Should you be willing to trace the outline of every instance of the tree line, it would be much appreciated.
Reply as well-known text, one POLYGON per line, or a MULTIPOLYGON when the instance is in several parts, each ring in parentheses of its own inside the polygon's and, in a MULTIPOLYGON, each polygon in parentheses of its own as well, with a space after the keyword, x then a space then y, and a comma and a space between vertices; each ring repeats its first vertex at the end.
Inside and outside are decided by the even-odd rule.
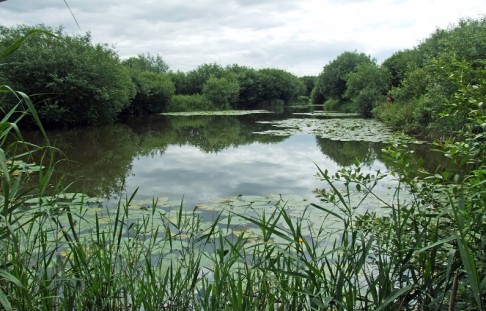
POLYGON ((396 129, 411 134, 431 138, 452 136, 463 128, 468 117, 465 108, 463 114, 456 112, 452 118, 444 118, 445 111, 459 89, 466 85, 485 95, 482 83, 485 77, 486 51, 486 17, 478 19, 464 19, 446 29, 438 29, 414 48, 398 51, 380 64, 366 54, 355 52, 345 52, 326 65, 318 76, 311 94, 311 99, 314 104, 324 104, 325 109, 352 112, 358 112, 366 117, 375 117, 396 129), (461 84, 451 82, 450 75, 452 71, 461 76, 461 84))
MULTIPOLYGON (((32 96, 41 119, 48 125, 87 125, 111 122, 122 116, 150 114, 171 111, 236 109, 261 109, 283 104, 299 102, 323 105, 325 110, 360 113, 363 117, 375 117, 395 128, 412 134, 433 137, 451 134, 462 127, 467 116, 457 115, 453 120, 440 118, 445 106, 458 89, 447 77, 446 66, 463 73, 467 83, 474 85, 480 78, 486 57, 486 18, 474 19, 464 19, 446 29, 438 29, 414 48, 398 51, 380 64, 370 56, 356 51, 346 51, 324 66, 319 76, 298 77, 283 70, 274 68, 256 69, 238 65, 222 66, 214 63, 204 64, 189 72, 171 71, 160 55, 142 54, 121 61, 114 49, 105 44, 93 44, 89 34, 74 36, 65 35, 62 28, 54 29, 44 26, 35 26, 0 27, 0 48, 5 48, 33 29, 43 29, 55 35, 42 34, 29 37, 17 51, 9 56, 5 64, 0 65, 0 83, 22 91, 32 96)), ((6 112, 18 102, 14 97, 1 100, 1 108, 6 112)))
MULTIPOLYGON (((6 49, 34 29, 41 29, 45 31, 40 34, 30 35, 16 52, 11 54, 0 68, 0 83, 29 94, 35 103, 39 115, 47 126, 70 126, 99 124, 111 122, 122 116, 150 114, 168 111, 232 109, 258 109, 277 103, 288 103, 295 100, 305 92, 305 84, 296 76, 283 70, 271 68, 256 70, 251 68, 235 65, 225 67, 215 64, 204 64, 189 72, 172 72, 160 55, 143 54, 123 60, 117 54, 114 49, 105 44, 93 44, 89 33, 84 35, 72 36, 65 35, 62 28, 55 29, 44 26, 22 26, 9 28, 0 26, 0 48, 6 49)), ((15 97, 2 99, 0 106, 3 111, 8 111, 19 102, 15 97)))

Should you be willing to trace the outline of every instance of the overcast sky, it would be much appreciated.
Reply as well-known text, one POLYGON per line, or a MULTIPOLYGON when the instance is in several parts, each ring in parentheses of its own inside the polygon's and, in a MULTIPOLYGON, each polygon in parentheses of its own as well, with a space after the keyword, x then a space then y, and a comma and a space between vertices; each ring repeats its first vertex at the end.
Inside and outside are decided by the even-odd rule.
POLYGON ((173 70, 189 71, 204 63, 239 64, 257 69, 267 67, 284 69, 298 75, 317 75, 324 65, 345 51, 365 52, 381 62, 398 50, 413 47, 434 32, 436 28, 445 28, 465 17, 480 18, 486 14, 486 0, 188 0, 67 0, 80 26, 80 30, 63 0, 9 0, 0 3, 0 25, 7 26, 22 24, 32 25, 41 23, 51 26, 64 25, 67 34, 77 34, 91 32, 93 41, 113 45, 122 59, 144 53, 160 54, 173 70))

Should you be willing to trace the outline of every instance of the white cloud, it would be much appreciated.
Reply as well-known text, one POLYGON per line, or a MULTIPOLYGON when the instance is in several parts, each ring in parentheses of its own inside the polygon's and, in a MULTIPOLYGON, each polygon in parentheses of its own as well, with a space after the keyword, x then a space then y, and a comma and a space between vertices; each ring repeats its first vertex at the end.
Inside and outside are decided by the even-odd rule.
MULTIPOLYGON (((190 70, 203 63, 216 62, 223 65, 235 63, 256 68, 267 67, 278 67, 299 75, 319 73, 324 65, 346 50, 356 50, 367 53, 381 61, 399 49, 411 48, 427 37, 438 28, 444 28, 464 17, 479 18, 486 8, 484 0, 315 0, 290 1, 258 0, 198 0, 187 2, 172 0, 161 1, 149 0, 132 1, 122 0, 67 0, 80 25, 82 33, 90 30, 94 41, 115 45, 121 57, 127 57, 142 53, 161 54, 173 70, 190 70)), ((0 23, 5 26, 42 23, 55 27, 63 25, 68 33, 80 33, 63 0, 34 1, 8 0, 0 4, 0 23)))

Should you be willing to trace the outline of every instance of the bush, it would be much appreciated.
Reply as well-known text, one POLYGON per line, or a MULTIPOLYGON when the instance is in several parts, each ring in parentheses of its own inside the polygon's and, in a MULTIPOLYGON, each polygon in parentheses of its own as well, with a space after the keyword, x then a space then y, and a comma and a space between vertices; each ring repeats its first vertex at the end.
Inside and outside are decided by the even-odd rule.
POLYGON ((193 95, 174 95, 172 98, 167 111, 175 112, 196 111, 208 111, 215 110, 215 107, 211 104, 207 98, 199 94, 193 95))
POLYGON ((333 111, 337 110, 340 104, 340 101, 336 99, 330 98, 324 102, 324 106, 323 108, 324 110, 333 111))
POLYGON ((132 70, 131 74, 133 83, 136 85, 136 94, 130 105, 124 110, 124 113, 140 115, 147 114, 159 113, 167 110, 171 99, 175 91, 174 85, 168 75, 146 71, 138 71, 132 70))
POLYGON ((382 96, 378 91, 374 89, 367 88, 360 91, 357 95, 352 101, 356 108, 358 113, 364 117, 368 118, 372 117, 372 111, 376 104, 382 96))
POLYGON ((236 106, 239 94, 240 88, 239 84, 236 80, 223 77, 223 78, 210 77, 206 82, 203 87, 202 93, 215 108, 220 109, 228 109, 236 106))
MULTIPOLYGON (((19 89, 30 95, 41 118, 46 125, 79 125, 104 123, 113 121, 124 108, 128 106, 135 93, 135 88, 130 78, 128 69, 121 65, 115 51, 102 44, 92 45, 90 35, 70 37, 62 34, 62 29, 55 29, 42 26, 43 30, 55 33, 57 37, 45 35, 32 36, 25 41, 21 48, 7 58, 6 62, 12 64, 7 66, 0 66, 0 83, 9 85, 15 89, 19 89)), ((14 28, 0 27, 0 47, 8 46, 35 28, 27 26, 21 26, 14 28)), ((14 101, 3 102, 2 108, 7 110, 14 105, 14 101)))
POLYGON ((372 112, 375 117, 379 120, 390 126, 395 130, 402 130, 409 133, 410 125, 412 122, 411 117, 412 119, 414 109, 415 109, 414 105, 410 103, 401 103, 396 101, 393 103, 383 102, 374 108, 372 112))
POLYGON ((352 52, 344 52, 324 67, 323 70, 316 79, 315 85, 311 96, 314 104, 320 104, 325 101, 325 99, 331 98, 342 99, 347 87, 347 75, 355 71, 360 64, 365 64, 372 63, 370 57, 362 53, 352 52))

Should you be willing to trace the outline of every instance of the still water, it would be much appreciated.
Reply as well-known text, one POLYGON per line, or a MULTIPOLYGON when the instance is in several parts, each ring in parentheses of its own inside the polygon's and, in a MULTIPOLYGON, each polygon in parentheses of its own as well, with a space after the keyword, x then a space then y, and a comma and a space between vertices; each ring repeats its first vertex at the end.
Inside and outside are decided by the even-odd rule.
MULTIPOLYGON (((312 190, 326 186, 316 177, 317 167, 331 171, 358 163, 367 171, 387 170, 387 162, 381 152, 384 143, 365 141, 353 141, 353 135, 342 140, 334 140, 298 130, 288 133, 264 133, 275 129, 273 122, 284 121, 290 118, 304 122, 326 122, 330 117, 314 115, 296 115, 288 113, 259 113, 247 115, 152 116, 104 127, 49 131, 50 142, 63 152, 62 159, 57 165, 58 175, 63 176, 63 185, 69 185, 69 192, 83 192, 89 195, 107 199, 109 204, 117 201, 120 196, 129 196, 137 189, 136 199, 150 199, 156 197, 168 197, 172 200, 183 200, 186 206, 242 194, 262 196, 276 194, 297 195, 309 200, 316 200, 312 190)), ((344 119, 354 124, 356 119, 344 119)), ((421 152, 428 156, 422 146, 421 152)))

